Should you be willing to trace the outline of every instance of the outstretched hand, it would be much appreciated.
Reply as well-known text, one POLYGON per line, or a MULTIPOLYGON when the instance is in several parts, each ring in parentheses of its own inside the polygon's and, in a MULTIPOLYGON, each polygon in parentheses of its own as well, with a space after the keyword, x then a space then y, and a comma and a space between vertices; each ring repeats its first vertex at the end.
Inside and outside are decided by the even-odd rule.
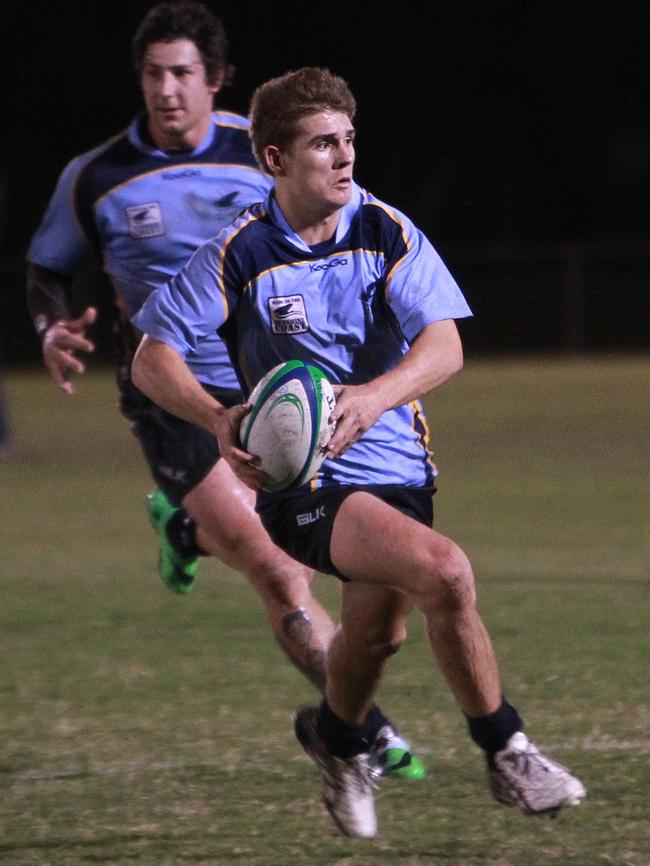
POLYGON ((60 320, 53 323, 45 333, 43 341, 43 357, 45 365, 57 386, 67 394, 73 394, 74 388, 70 378, 74 374, 79 375, 85 373, 85 364, 76 356, 77 352, 91 353, 95 347, 93 342, 86 337, 86 331, 96 320, 98 311, 93 307, 87 307, 81 316, 73 320, 60 320))

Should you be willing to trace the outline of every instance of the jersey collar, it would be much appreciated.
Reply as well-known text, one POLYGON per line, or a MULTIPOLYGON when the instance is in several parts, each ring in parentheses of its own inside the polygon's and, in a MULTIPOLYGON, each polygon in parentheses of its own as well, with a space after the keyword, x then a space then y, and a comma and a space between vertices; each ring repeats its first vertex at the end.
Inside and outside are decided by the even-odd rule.
POLYGON ((213 121, 206 135, 196 148, 184 151, 174 150, 168 152, 160 149, 151 140, 147 128, 147 115, 144 110, 136 116, 131 123, 128 130, 128 138, 131 144, 143 153, 157 158, 176 161, 183 154, 187 157, 195 157, 207 150, 213 143, 217 130, 213 114, 213 121))
MULTIPOLYGON (((275 189, 271 189, 266 201, 266 209, 275 225, 281 230, 286 240, 296 247, 307 252, 312 252, 310 247, 291 227, 287 221, 277 201, 275 194, 275 189)), ((354 182, 352 192, 349 202, 342 209, 334 238, 332 242, 336 246, 346 236, 349 230, 354 216, 358 209, 361 198, 360 187, 354 182)))

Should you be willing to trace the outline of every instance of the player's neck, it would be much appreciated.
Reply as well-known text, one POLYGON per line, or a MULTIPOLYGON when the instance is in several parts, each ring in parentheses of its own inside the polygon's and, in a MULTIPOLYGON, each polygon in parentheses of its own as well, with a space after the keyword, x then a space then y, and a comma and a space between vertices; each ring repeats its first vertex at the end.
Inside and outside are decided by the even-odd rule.
POLYGON ((151 118, 148 119, 147 130, 153 142, 158 149, 163 151, 192 150, 199 146, 205 138, 212 124, 212 113, 203 119, 189 130, 165 130, 152 123, 151 118))
POLYGON ((308 226, 301 230, 296 230, 297 233, 308 246, 312 247, 330 240, 335 234, 340 214, 339 210, 333 216, 314 225, 308 226))
POLYGON ((330 240, 336 232, 342 208, 337 208, 331 212, 317 213, 304 208, 298 203, 282 195, 280 191, 276 188, 277 201, 287 221, 292 228, 308 246, 313 246, 330 240))

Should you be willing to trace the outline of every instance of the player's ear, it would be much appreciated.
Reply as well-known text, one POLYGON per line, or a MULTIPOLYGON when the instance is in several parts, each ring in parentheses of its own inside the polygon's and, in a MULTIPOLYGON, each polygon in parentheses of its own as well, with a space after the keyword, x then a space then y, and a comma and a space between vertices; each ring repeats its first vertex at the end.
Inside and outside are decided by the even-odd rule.
POLYGON ((226 69, 222 67, 215 71, 211 80, 208 79, 208 89, 214 94, 218 93, 222 88, 224 84, 226 76, 226 69))
POLYGON ((264 149, 265 160, 269 170, 274 175, 283 175, 283 161, 280 149, 274 145, 267 145, 264 149))

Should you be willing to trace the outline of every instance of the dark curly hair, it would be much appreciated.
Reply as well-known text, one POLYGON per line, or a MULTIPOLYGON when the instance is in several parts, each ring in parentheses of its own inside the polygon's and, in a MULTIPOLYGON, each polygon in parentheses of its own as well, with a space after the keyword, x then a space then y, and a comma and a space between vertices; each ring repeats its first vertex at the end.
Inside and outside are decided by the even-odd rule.
POLYGON ((212 85, 223 77, 223 84, 231 84, 235 68, 228 63, 228 40, 222 21, 202 3, 195 0, 167 0, 152 7, 139 26, 132 41, 132 57, 135 70, 140 75, 142 71, 144 57, 149 46, 157 42, 171 42, 176 40, 187 39, 195 44, 200 54, 205 68, 207 81, 212 85))

